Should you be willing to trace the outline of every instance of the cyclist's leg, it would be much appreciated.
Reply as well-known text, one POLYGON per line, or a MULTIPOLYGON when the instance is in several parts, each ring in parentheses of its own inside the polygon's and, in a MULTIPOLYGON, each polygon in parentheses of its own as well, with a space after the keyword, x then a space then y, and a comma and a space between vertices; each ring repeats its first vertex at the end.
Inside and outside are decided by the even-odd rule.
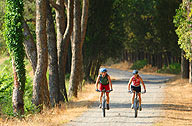
POLYGON ((142 111, 141 102, 141 93, 138 93, 139 99, 139 110, 142 111))
POLYGON ((102 104, 102 100, 103 92, 101 92, 100 95, 100 104, 102 104))
POLYGON ((138 93, 139 99, 139 106, 141 106, 141 93, 138 93))
POLYGON ((109 103, 109 92, 106 92, 107 99, 106 100, 108 105, 109 103))
POLYGON ((132 99, 132 104, 134 104, 135 92, 133 92, 132 99))
POLYGON ((135 92, 135 87, 131 85, 131 89, 133 93, 132 98, 132 106, 134 104, 135 92))
MULTIPOLYGON (((106 99, 108 105, 109 103, 109 92, 106 92, 106 99)), ((109 84, 107 85, 103 85, 103 87, 104 87, 106 91, 110 90, 109 84)))
POLYGON ((140 86, 136 88, 138 89, 137 90, 139 98, 139 106, 141 106, 141 86, 140 86))

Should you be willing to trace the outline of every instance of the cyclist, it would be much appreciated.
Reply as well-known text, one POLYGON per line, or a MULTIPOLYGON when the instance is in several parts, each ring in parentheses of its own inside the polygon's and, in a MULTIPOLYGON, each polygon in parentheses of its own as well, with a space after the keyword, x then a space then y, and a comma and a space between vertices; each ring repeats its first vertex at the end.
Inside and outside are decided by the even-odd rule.
POLYGON ((141 111, 142 110, 141 103, 141 92, 140 94, 141 90, 140 81, 142 84, 144 89, 144 93, 146 93, 146 88, 144 83, 142 79, 138 74, 138 71, 137 70, 133 70, 133 75, 130 79, 128 85, 128 90, 130 93, 130 84, 131 86, 131 91, 133 91, 132 102, 131 108, 133 109, 134 100, 135 94, 135 92, 138 92, 139 100, 139 110, 141 111))
MULTIPOLYGON (((95 86, 96 84, 96 91, 101 91, 105 88, 106 91, 109 90, 110 90, 110 86, 111 88, 111 92, 112 90, 112 85, 110 77, 107 73, 107 69, 105 68, 101 68, 100 71, 100 73, 97 78, 96 82, 95 86), (99 89, 100 90, 98 90, 98 83, 100 83, 99 89)), ((107 99, 106 98, 107 104, 107 110, 109 110, 109 92, 106 92, 106 93, 107 99)), ((100 103, 99 107, 101 108, 102 104, 102 100, 103 92, 101 92, 100 96, 100 103)))

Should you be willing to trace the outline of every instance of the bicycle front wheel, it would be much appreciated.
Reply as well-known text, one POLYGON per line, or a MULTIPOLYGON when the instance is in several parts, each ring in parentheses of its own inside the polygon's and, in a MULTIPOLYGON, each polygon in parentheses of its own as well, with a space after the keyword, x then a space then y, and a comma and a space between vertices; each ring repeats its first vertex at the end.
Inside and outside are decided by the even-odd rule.
POLYGON ((105 100, 103 100, 102 104, 103 116, 104 118, 105 116, 105 100))
POLYGON ((135 119, 137 117, 138 113, 138 103, 137 99, 135 99, 135 103, 134 107, 135 113, 135 119))

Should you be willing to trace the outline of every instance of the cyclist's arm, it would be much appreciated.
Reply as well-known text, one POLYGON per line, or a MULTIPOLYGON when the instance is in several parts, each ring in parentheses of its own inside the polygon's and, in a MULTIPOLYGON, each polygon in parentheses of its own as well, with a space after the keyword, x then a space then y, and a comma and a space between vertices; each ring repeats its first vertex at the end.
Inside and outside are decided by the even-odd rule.
POLYGON ((144 90, 146 90, 146 88, 142 78, 140 76, 140 80, 143 86, 144 90))
POLYGON ((98 76, 95 84, 95 88, 98 89, 98 85, 100 77, 98 74, 98 76))
POLYGON ((128 89, 130 92, 130 86, 132 82, 132 77, 131 77, 128 84, 128 89))
POLYGON ((108 80, 112 91, 113 88, 112 87, 112 84, 110 76, 108 76, 108 80))

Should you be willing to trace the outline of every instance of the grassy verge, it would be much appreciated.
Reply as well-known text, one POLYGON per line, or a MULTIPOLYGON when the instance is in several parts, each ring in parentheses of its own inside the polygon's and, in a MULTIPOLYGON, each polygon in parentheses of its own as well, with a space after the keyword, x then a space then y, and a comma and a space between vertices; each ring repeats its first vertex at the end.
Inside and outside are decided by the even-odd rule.
POLYGON ((55 126, 60 125, 66 123, 75 118, 79 116, 85 111, 86 111, 93 102, 97 100, 98 93, 93 89, 95 89, 93 84, 89 84, 84 86, 81 92, 79 92, 78 98, 73 98, 69 103, 65 103, 61 104, 61 107, 57 107, 50 109, 45 110, 39 114, 28 115, 25 119, 21 120, 17 119, 13 118, 15 119, 4 120, 0 119, 0 125, 23 126, 55 126))
POLYGON ((163 116, 163 120, 156 125, 165 126, 187 126, 192 125, 192 84, 190 84, 188 83, 188 79, 180 79, 180 76, 175 77, 172 81, 168 82, 166 88, 165 87, 165 92, 166 96, 163 102, 163 108, 164 114, 161 116, 163 116))
MULTIPOLYGON (((31 66, 29 62, 27 60, 26 64, 26 68, 27 78, 25 96, 24 95, 25 103, 25 112, 26 114, 24 119, 20 120, 16 118, 13 118, 12 113, 12 104, 11 100, 12 94, 12 88, 13 82, 12 69, 11 64, 8 57, 6 58, 0 58, 0 91, 4 90, 2 92, 0 92, 0 96, 4 96, 0 99, 1 106, 0 104, 0 125, 21 126, 53 126, 62 124, 68 122, 76 117, 81 115, 82 113, 83 112, 87 110, 89 106, 93 103, 93 101, 97 100, 98 93, 96 92, 93 84, 88 84, 83 86, 82 90, 78 92, 78 98, 72 98, 69 103, 61 103, 61 106, 50 109, 44 109, 41 113, 37 114, 33 113, 33 107, 31 106, 32 90, 32 81, 33 75, 31 66), (7 86, 7 82, 4 81, 6 80, 11 83, 9 87, 9 88, 6 88, 6 92, 4 91, 5 90, 4 86, 8 87, 7 86), (7 94, 9 93, 10 95, 7 94)), ((68 89, 68 82, 66 82, 67 86, 68 89)), ((66 78, 67 81, 70 78, 66 78)))

